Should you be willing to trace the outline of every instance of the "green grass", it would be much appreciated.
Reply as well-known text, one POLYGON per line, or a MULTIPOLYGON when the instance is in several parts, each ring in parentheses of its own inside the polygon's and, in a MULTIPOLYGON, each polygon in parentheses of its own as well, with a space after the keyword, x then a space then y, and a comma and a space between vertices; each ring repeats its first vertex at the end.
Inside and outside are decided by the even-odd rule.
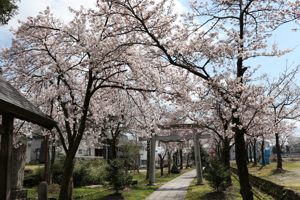
POLYGON ((32 172, 36 172, 38 170, 42 168, 44 168, 44 164, 28 164, 25 166, 25 170, 31 170, 32 172))
POLYGON ((185 199, 186 200, 212 200, 210 199, 219 200, 229 199, 232 200, 242 200, 242 198, 240 194, 239 193, 239 189, 237 180, 233 178, 233 186, 229 187, 226 191, 227 192, 217 192, 210 186, 206 180, 204 180, 204 185, 196 185, 196 180, 193 181, 191 185, 188 189, 185 199))
MULTIPOLYGON (((192 170, 190 169, 186 170, 182 170, 181 174, 173 174, 167 175, 167 174, 160 178, 160 172, 158 169, 156 172, 156 184, 153 186, 147 186, 149 180, 145 180, 146 172, 140 172, 139 174, 135 173, 133 175, 133 179, 138 181, 137 185, 127 189, 123 190, 123 197, 127 200, 143 200, 162 185, 167 182, 173 179, 186 172, 192 170)), ((86 187, 78 188, 74 188, 73 193, 73 199, 90 200, 101 200, 110 195, 114 193, 110 188, 102 186, 103 187, 90 188, 86 187)), ((59 190, 59 185, 52 185, 49 189, 49 193, 48 198, 58 198, 59 190)), ((33 188, 27 188, 28 192, 28 198, 33 199, 37 198, 37 187, 33 188)))
MULTIPOLYGON (((239 183, 236 177, 232 176, 232 186, 228 188, 225 192, 215 192, 213 188, 209 186, 208 182, 205 179, 204 184, 205 185, 196 185, 196 180, 193 181, 191 185, 188 189, 185 200, 213 200, 211 199, 218 200, 242 200, 242 198, 239 192, 240 188, 239 183)), ((262 193, 255 189, 252 191, 255 193, 254 198, 256 200, 273 200, 273 198, 267 195, 262 193)))
POLYGON ((276 168, 276 163, 272 163, 263 167, 259 166, 253 167, 251 164, 247 167, 249 168, 249 172, 254 175, 271 181, 277 184, 279 184, 286 187, 296 191, 300 194, 300 181, 299 183, 300 177, 300 161, 285 161, 284 163, 283 161, 283 166, 284 172, 282 173, 274 173, 274 172, 276 168))
MULTIPOLYGON (((93 188, 81 187, 83 188, 74 188, 73 193, 73 197, 74 199, 93 200, 99 200, 104 197, 108 195, 113 193, 112 191, 108 189, 103 187, 99 187, 93 188)), ((28 194, 27 198, 28 197, 30 199, 37 199, 37 188, 27 188, 28 194)), ((57 200, 59 193, 59 191, 52 191, 54 192, 49 192, 48 197, 49 198, 56 198, 57 200)))

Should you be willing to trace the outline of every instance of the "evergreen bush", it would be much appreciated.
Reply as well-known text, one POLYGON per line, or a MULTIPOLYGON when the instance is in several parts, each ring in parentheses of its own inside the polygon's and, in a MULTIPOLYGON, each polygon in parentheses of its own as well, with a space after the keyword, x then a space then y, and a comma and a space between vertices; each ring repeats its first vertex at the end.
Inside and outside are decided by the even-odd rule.
POLYGON ((226 188, 226 181, 230 175, 226 169, 226 167, 216 158, 214 158, 210 160, 209 164, 206 168, 205 173, 205 177, 208 181, 211 187, 213 187, 217 192, 224 191, 226 188))
POLYGON ((110 186, 114 189, 117 194, 127 186, 131 186, 130 185, 132 181, 132 176, 128 174, 125 173, 124 165, 124 161, 121 159, 114 159, 110 161, 107 167, 107 180, 110 186))

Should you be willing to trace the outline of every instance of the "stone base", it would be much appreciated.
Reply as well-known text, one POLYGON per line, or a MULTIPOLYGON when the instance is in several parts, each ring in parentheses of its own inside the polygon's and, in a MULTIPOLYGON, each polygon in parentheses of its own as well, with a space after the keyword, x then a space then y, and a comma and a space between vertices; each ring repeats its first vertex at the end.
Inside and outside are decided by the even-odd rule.
POLYGON ((11 190, 11 200, 26 200, 27 198, 27 190, 23 189, 24 190, 11 190))

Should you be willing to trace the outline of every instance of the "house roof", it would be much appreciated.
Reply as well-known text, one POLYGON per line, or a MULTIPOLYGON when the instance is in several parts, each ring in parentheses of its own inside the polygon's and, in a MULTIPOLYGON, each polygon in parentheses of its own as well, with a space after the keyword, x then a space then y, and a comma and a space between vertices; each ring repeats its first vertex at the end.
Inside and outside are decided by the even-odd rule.
POLYGON ((49 129, 53 128, 56 124, 56 122, 48 116, 41 111, 24 97, 10 84, 1 77, 0 78, 0 112, 3 113, 9 113, 18 118, 27 121, 34 123, 49 129))

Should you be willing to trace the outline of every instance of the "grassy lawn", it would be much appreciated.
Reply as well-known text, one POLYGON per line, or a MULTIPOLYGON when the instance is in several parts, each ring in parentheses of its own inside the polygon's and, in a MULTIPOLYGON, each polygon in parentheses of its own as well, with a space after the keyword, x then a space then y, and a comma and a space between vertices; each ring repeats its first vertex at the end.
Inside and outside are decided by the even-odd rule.
MULTIPOLYGON (((145 178, 146 172, 140 172, 139 174, 135 173, 133 175, 133 179, 138 181, 137 185, 127 189, 123 192, 123 196, 125 200, 142 200, 144 199, 163 184, 173 179, 186 172, 192 170, 190 169, 186 170, 182 170, 181 174, 174 174, 166 175, 160 178, 160 172, 161 171, 157 170, 156 175, 156 186, 147 186, 148 182, 145 178)), ((86 187, 78 188, 74 188, 73 193, 73 199, 90 200, 102 200, 109 195, 113 194, 113 191, 108 188, 109 187, 102 187, 90 188, 86 187)), ((59 185, 55 185, 51 187, 50 185, 48 198, 58 198, 59 190, 59 185)), ((37 199, 37 188, 28 188, 28 199, 37 199)))
MULTIPOLYGON (((236 177, 233 176, 232 179, 233 185, 230 187, 224 192, 215 192, 212 187, 210 187, 207 181, 204 181, 204 185, 195 185, 196 181, 196 180, 193 181, 187 192, 185 200, 242 200, 242 198, 239 192, 240 188, 239 183, 236 177)), ((254 189, 254 199, 257 200, 273 200, 273 198, 254 189)))
POLYGON ((249 168, 249 172, 254 175, 258 176, 271 181, 277 184, 279 184, 288 188, 290 188, 300 193, 300 161, 285 161, 284 163, 283 161, 283 166, 284 172, 282 173, 274 173, 274 169, 276 169, 276 163, 272 163, 263 167, 259 166, 253 167, 250 163, 249 168))
POLYGON ((26 170, 31 170, 32 172, 36 172, 36 171, 41 169, 44 168, 44 164, 26 164, 25 169, 26 170))
MULTIPOLYGON (((104 197, 110 194, 112 194, 112 191, 111 191, 106 188, 102 187, 91 188, 85 187, 81 187, 83 188, 74 188, 73 193, 73 198, 76 199, 95 200, 99 200, 104 197)), ((29 188, 28 191, 28 198, 31 199, 37 199, 37 189, 35 188, 29 188)), ((49 192, 48 198, 58 198, 59 191, 60 190, 56 191, 49 192)))

